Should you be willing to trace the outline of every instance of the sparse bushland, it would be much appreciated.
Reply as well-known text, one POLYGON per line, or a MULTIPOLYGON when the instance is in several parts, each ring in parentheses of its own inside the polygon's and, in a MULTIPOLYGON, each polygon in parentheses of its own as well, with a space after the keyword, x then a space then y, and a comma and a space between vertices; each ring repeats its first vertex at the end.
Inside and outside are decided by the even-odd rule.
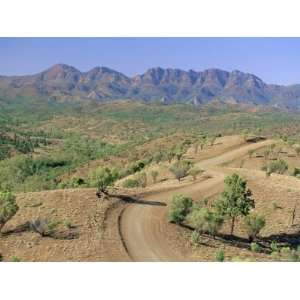
POLYGON ((192 167, 192 163, 189 161, 178 161, 172 165, 170 169, 170 170, 174 175, 176 179, 180 182, 180 180, 188 175, 189 171, 192 167))
POLYGON ((174 195, 174 196, 171 202, 168 214, 169 220, 170 222, 179 224, 183 222, 188 214, 189 214, 191 210, 193 205, 193 201, 192 198, 184 196, 185 195, 179 194, 178 195, 174 195))
POLYGON ((245 224, 249 238, 250 242, 251 241, 255 240, 260 232, 265 226, 266 222, 264 217, 253 213, 248 215, 245 218, 245 224))
POLYGON ((6 223, 8 221, 16 214, 19 208, 16 202, 16 197, 10 192, 0 192, 0 234, 1 236, 1 231, 3 227, 6 223))
POLYGON ((118 179, 119 175, 118 171, 115 169, 112 170, 108 168, 104 168, 100 167, 92 172, 91 171, 90 178, 90 185, 96 187, 97 189, 97 195, 100 199, 103 194, 106 195, 108 194, 108 187, 112 187, 117 179, 118 179))
POLYGON ((247 182, 238 175, 234 174, 231 176, 226 177, 224 181, 225 185, 225 188, 220 197, 216 203, 216 207, 220 215, 231 219, 231 230, 230 232, 233 236, 236 218, 240 216, 246 216, 250 213, 251 209, 255 207, 254 201, 251 197, 252 193, 247 187, 247 182))

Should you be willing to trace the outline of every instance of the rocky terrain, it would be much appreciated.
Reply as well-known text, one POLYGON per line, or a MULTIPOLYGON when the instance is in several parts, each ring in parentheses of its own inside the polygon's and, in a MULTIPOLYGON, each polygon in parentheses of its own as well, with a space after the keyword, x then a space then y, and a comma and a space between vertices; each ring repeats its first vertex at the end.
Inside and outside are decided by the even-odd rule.
POLYGON ((117 71, 104 67, 96 67, 84 73, 69 65, 58 64, 42 72, 34 75, 20 76, 0 76, 0 98, 33 97, 38 98, 53 99, 61 101, 70 100, 91 100, 102 101, 122 99, 139 100, 169 103, 179 102, 192 103, 198 106, 213 101, 232 103, 241 103, 253 105, 260 105, 292 109, 298 109, 300 105, 300 84, 286 86, 267 84, 255 75, 241 72, 236 70, 231 72, 217 69, 211 69, 200 71, 173 69, 169 68, 165 69, 159 67, 149 69, 143 74, 129 77, 117 71))

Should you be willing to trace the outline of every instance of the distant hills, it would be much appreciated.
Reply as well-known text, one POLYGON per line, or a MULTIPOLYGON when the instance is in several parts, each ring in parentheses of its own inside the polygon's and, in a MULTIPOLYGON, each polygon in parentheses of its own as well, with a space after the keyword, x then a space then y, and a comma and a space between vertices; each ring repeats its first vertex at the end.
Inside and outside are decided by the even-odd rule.
POLYGON ((210 69, 199 72, 191 70, 187 71, 176 69, 151 68, 143 74, 132 77, 128 77, 120 72, 104 67, 97 67, 87 72, 82 72, 71 66, 63 64, 57 64, 42 72, 34 75, 18 76, 0 76, 0 95, 12 99, 19 96, 57 99, 59 101, 88 99, 98 101, 107 101, 121 99, 152 101, 167 103, 183 102, 198 105, 206 104, 213 100, 224 102, 271 106, 290 109, 300 109, 300 84, 285 86, 265 83, 255 75, 236 71, 230 72, 218 69, 210 69))

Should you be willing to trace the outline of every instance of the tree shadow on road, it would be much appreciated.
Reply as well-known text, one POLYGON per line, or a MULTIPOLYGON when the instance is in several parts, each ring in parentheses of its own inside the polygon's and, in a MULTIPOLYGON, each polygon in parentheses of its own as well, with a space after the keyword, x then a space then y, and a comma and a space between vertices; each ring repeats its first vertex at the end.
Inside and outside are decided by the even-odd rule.
POLYGON ((152 201, 140 199, 132 196, 126 195, 118 195, 117 197, 124 201, 128 203, 140 204, 144 205, 161 206, 167 206, 167 204, 159 201, 152 201))

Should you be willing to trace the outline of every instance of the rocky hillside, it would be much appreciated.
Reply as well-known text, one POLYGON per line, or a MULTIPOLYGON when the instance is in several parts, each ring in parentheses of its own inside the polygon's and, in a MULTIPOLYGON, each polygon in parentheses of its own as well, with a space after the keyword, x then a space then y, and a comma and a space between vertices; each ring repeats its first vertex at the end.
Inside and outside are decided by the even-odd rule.
POLYGON ((267 84, 254 75, 237 71, 229 72, 217 69, 210 69, 199 72, 189 70, 154 68, 148 70, 143 74, 130 78, 121 73, 105 67, 97 67, 87 72, 82 72, 71 66, 58 64, 38 74, 25 76, 0 76, 0 96, 14 98, 18 96, 25 96, 56 99, 61 101, 87 99, 102 101, 112 100, 124 98, 136 100, 157 101, 168 103, 177 102, 186 102, 198 105, 204 104, 216 99, 222 101, 233 103, 243 103, 257 105, 269 105, 279 107, 295 109, 300 108, 300 85, 283 86, 267 84))

